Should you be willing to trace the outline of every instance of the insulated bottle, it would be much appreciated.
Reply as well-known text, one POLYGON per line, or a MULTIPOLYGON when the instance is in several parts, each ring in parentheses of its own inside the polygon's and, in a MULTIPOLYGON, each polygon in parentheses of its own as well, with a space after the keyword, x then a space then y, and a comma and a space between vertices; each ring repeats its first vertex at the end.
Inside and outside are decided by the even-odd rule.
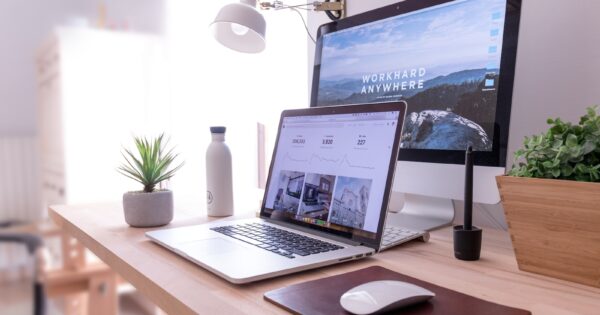
POLYGON ((210 128, 212 137, 212 141, 209 145, 206 154, 206 168, 207 190, 207 212, 209 216, 229 216, 233 214, 233 199, 232 176, 232 160, 230 151, 228 147, 225 143, 225 135, 226 127, 216 126, 210 128))

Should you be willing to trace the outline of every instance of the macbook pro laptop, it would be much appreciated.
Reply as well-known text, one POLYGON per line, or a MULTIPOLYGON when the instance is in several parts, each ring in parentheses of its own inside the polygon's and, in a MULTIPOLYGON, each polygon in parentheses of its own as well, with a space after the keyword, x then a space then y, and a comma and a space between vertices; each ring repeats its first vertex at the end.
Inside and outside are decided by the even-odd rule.
POLYGON ((389 235, 384 237, 384 228, 406 107, 405 101, 359 105, 310 108, 284 111, 281 116, 278 132, 259 218, 244 220, 221 220, 201 225, 151 231, 145 234, 150 239, 233 283, 244 283, 370 256, 388 246, 419 237, 426 238, 426 232, 409 230, 388 226, 389 235))

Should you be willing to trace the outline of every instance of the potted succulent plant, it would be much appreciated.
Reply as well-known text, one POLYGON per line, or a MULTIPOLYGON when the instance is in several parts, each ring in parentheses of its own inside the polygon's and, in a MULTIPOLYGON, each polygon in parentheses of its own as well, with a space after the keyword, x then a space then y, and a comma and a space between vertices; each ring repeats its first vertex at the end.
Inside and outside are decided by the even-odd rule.
POLYGON ((515 152, 515 164, 507 176, 496 177, 517 261, 520 269, 594 286, 600 287, 600 183, 600 117, 594 108, 587 108, 587 114, 582 117, 578 124, 564 122, 560 119, 548 119, 549 129, 546 133, 525 138, 523 148, 515 152))
POLYGON ((183 163, 171 168, 172 164, 178 155, 173 153, 173 149, 165 150, 169 140, 163 134, 153 139, 134 137, 138 156, 128 149, 124 148, 122 154, 126 161, 117 169, 121 174, 142 184, 144 190, 127 192, 123 196, 123 205, 125 220, 131 227, 148 227, 165 225, 171 222, 173 215, 173 196, 172 191, 164 189, 157 189, 160 183, 171 178, 183 165, 183 163))

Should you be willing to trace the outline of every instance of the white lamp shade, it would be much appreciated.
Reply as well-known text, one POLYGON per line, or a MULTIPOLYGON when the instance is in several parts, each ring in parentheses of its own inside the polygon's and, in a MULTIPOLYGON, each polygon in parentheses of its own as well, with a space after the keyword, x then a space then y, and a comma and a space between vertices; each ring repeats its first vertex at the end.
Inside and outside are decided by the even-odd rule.
POLYGON ((257 53, 263 51, 265 47, 266 22, 263 16, 253 7, 245 3, 233 3, 224 6, 217 15, 211 26, 215 39, 225 46, 237 51, 247 53, 257 53))

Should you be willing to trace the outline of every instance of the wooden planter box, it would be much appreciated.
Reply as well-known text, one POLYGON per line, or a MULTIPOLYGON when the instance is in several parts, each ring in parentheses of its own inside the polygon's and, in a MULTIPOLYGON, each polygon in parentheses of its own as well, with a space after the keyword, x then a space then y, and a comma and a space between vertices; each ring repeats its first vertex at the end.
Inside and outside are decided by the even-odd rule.
POLYGON ((600 287, 600 183, 589 183, 561 180, 527 178, 507 176, 496 177, 519 269, 596 287, 600 287))

